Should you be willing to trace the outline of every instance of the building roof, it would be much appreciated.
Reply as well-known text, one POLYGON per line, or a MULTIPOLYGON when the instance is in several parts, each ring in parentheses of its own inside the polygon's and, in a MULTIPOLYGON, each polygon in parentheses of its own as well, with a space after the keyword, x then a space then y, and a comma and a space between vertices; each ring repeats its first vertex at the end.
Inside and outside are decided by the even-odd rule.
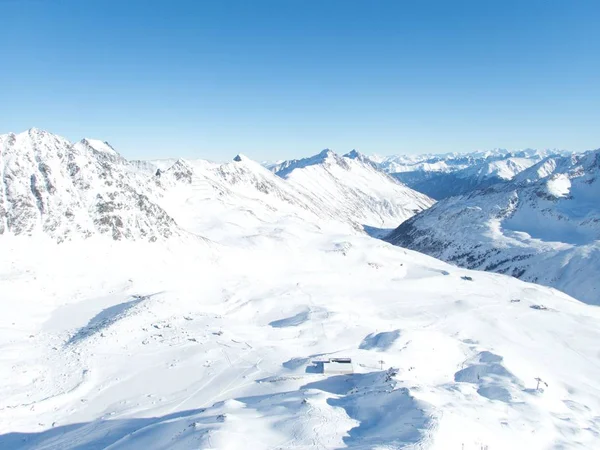
POLYGON ((329 361, 331 363, 352 363, 351 358, 330 358, 329 361))

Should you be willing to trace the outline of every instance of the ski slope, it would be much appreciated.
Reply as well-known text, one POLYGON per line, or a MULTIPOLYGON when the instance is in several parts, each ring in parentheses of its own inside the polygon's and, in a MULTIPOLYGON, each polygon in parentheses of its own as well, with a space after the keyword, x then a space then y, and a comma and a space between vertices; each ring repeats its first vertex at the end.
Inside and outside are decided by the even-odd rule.
POLYGON ((46 239, 5 238, 0 268, 3 301, 0 305, 0 375, 5 381, 0 388, 0 449, 85 449, 296 448, 368 448, 481 449, 595 448, 600 430, 600 355, 597 350, 600 311, 556 291, 504 276, 455 268, 432 258, 358 234, 320 232, 299 223, 284 235, 276 232, 239 236, 239 245, 210 242, 175 243, 117 242, 102 238, 59 244, 46 239), (355 369, 354 375, 329 376, 318 373, 313 361, 333 356, 352 357, 355 369), (536 391, 538 377, 549 385, 536 391))

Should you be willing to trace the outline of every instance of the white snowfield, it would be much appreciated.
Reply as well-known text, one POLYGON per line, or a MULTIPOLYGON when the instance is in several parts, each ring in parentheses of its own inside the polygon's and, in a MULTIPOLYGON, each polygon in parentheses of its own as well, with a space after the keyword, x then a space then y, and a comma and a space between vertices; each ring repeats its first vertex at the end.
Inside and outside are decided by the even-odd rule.
MULTIPOLYGON (((149 178, 156 165, 125 165, 122 174, 128 180, 147 180, 134 185, 173 221, 172 234, 152 240, 104 233, 77 234, 75 230, 61 242, 39 225, 28 232, 3 232, 0 243, 0 449, 416 449, 595 449, 600 439, 600 310, 552 289, 501 275, 460 269, 430 257, 371 238, 356 226, 362 215, 340 214, 339 205, 317 199, 312 189, 303 190, 241 156, 224 165, 198 161, 177 161, 149 178), (354 374, 334 375, 320 373, 317 361, 351 357, 354 374)), ((126 199, 128 214, 149 214, 126 199)), ((375 212, 359 212, 376 219, 375 212)), ((309 169, 308 181, 317 170, 309 169)))

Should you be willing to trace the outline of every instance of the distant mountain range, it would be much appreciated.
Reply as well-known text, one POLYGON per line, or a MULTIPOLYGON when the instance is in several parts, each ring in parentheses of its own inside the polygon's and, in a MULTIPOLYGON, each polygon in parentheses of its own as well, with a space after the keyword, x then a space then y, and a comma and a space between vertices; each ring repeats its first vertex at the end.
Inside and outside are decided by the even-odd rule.
POLYGON ((600 267, 600 149, 577 155, 550 156, 515 175, 511 180, 441 201, 426 211, 401 224, 387 239, 391 243, 416 250, 465 267, 508 274, 529 281, 555 287, 589 303, 600 304, 600 284, 598 280, 600 267))
POLYGON ((382 170, 388 173, 406 185, 437 200, 470 192, 490 186, 494 184, 512 179, 515 175, 550 156, 569 154, 564 152, 546 150, 542 151, 529 149, 513 152, 501 149, 484 152, 477 152, 462 154, 454 153, 435 155, 404 155, 384 157, 371 157, 372 161, 382 170))
POLYGON ((366 233, 465 267, 505 273, 529 281, 556 287, 589 303, 600 303, 596 273, 600 273, 600 209, 598 201, 599 151, 567 155, 527 150, 520 152, 497 151, 481 153, 374 158, 353 151, 341 156, 327 149, 311 157, 280 162, 266 167, 240 154, 225 164, 201 160, 126 161, 109 143, 87 138, 75 143, 36 128, 23 133, 0 135, 0 235, 46 235, 59 242, 98 235, 118 240, 161 240, 186 236, 218 240, 246 236, 250 228, 262 227, 268 233, 291 233, 299 221, 315 227, 366 233), (437 204, 426 193, 441 199, 437 204))
POLYGON ((27 133, 0 135, 0 168, 3 180, 0 198, 0 234, 28 235, 42 232, 59 241, 76 237, 88 237, 95 234, 108 235, 117 240, 164 239, 190 232, 197 234, 210 230, 185 227, 190 223, 197 224, 205 199, 217 199, 225 214, 235 208, 256 220, 278 213, 280 217, 295 217, 321 224, 327 221, 342 223, 358 231, 395 228, 401 222, 432 205, 433 201, 426 196, 411 189, 379 170, 365 158, 342 157, 328 150, 310 158, 282 163, 270 170, 240 154, 230 163, 220 164, 202 160, 127 161, 107 143, 88 138, 74 144, 63 138, 38 129, 30 129, 27 133))

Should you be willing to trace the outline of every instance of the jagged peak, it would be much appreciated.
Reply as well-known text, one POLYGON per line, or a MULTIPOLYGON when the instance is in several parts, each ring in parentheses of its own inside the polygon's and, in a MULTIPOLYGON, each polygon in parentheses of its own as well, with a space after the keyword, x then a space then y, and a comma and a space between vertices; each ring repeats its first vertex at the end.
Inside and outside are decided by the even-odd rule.
POLYGON ((265 171, 270 172, 268 169, 264 168, 261 164, 241 153, 238 153, 232 160, 232 162, 227 163, 221 166, 236 167, 236 170, 243 168, 243 170, 261 171, 265 171))
POLYGON ((342 156, 353 159, 357 159, 366 158, 366 156, 355 149, 352 149, 352 150, 344 155, 342 156))
POLYGON ((178 166, 182 165, 187 167, 191 167, 191 166, 187 160, 182 158, 178 158, 172 165, 172 167, 174 166, 178 166))
POLYGON ((25 131, 18 133, 8 133, 8 135, 14 136, 18 138, 29 138, 33 140, 37 138, 53 137, 59 139, 67 141, 66 139, 42 129, 33 127, 25 131))
POLYGON ((35 127, 31 127, 26 131, 22 133, 19 133, 19 135, 27 135, 32 138, 37 137, 41 138, 48 137, 52 137, 61 139, 66 140, 66 139, 62 137, 48 131, 35 127))
POLYGON ((318 155, 315 156, 327 157, 333 155, 335 155, 335 152, 328 148, 324 148, 318 155))
POLYGON ((36 127, 32 127, 26 131, 27 134, 32 135, 42 135, 49 134, 47 131, 40 129, 36 127))
POLYGON ((378 167, 376 163, 367 156, 362 153, 361 153, 355 149, 354 149, 344 155, 343 154, 344 158, 351 159, 357 161, 358 161, 371 167, 378 170, 378 167))
POLYGON ((94 150, 98 152, 111 154, 118 155, 118 153, 108 142, 95 139, 84 138, 78 143, 90 149, 94 150))
POLYGON ((193 172, 193 167, 184 159, 180 159, 182 158, 176 160, 173 164, 166 169, 161 171, 162 172, 182 171, 183 170, 193 172))
POLYGON ((347 163, 339 155, 327 147, 319 153, 313 156, 296 160, 288 160, 277 166, 280 168, 274 172, 278 175, 284 177, 290 174, 293 170, 321 164, 337 163, 345 167, 347 163))
MULTIPOLYGON (((314 157, 304 158, 307 160, 312 160, 312 164, 316 164, 321 163, 327 161, 333 161, 340 160, 341 156, 329 148, 325 148, 319 154, 312 156, 314 157)), ((299 160, 303 161, 304 159, 299 160)))
POLYGON ((243 154, 242 153, 238 153, 233 159, 233 161, 238 162, 246 162, 251 160, 243 154))
POLYGON ((52 152, 54 148, 61 146, 70 146, 71 142, 63 137, 38 128, 33 127, 25 131, 17 133, 11 132, 6 134, 0 135, 1 139, 6 141, 10 147, 13 145, 36 148, 40 151, 46 152, 48 151, 52 152))

